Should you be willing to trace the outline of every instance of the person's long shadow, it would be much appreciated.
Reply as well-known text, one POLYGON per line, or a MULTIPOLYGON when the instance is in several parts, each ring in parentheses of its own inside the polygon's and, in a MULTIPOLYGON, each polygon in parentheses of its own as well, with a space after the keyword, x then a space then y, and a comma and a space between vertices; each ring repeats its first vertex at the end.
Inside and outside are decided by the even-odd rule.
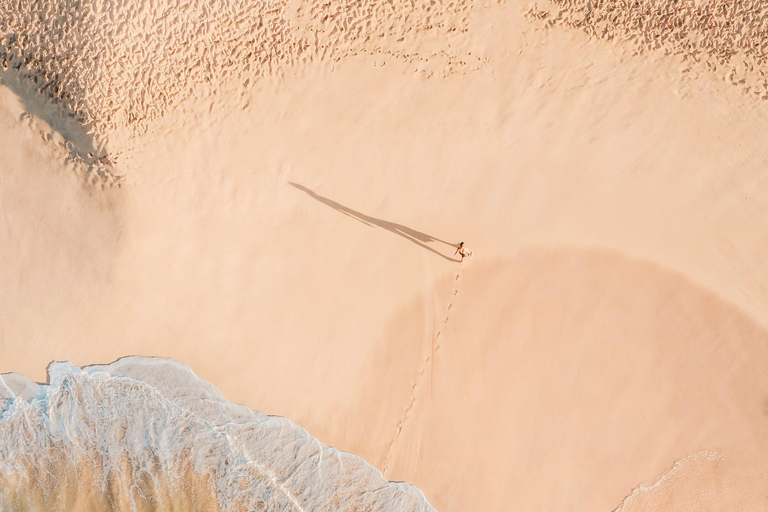
POLYGON ((457 247, 457 245, 442 240, 400 224, 390 222, 369 216, 354 210, 328 198, 324 197, 301 185, 293 182, 289 182, 290 185, 306 193, 313 198, 352 218, 357 220, 370 227, 377 226, 385 229, 404 238, 421 247, 449 261, 456 262, 460 260, 451 258, 425 244, 433 242, 439 242, 447 245, 451 247, 457 247))

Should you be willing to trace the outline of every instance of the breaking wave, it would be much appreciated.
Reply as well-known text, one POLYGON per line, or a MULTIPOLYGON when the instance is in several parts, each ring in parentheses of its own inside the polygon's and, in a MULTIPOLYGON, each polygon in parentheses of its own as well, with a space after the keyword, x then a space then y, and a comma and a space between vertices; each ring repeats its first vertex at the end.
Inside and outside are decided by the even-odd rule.
POLYGON ((129 511, 215 510, 228 511, 311 511, 328 510, 361 511, 433 511, 421 492, 408 484, 387 482, 380 472, 357 456, 327 447, 285 418, 267 416, 226 400, 211 384, 196 376, 186 365, 169 359, 129 357, 108 365, 78 368, 68 362, 49 365, 49 384, 36 384, 17 374, 5 374, 0 381, 0 511, 81 511, 102 510, 129 511))

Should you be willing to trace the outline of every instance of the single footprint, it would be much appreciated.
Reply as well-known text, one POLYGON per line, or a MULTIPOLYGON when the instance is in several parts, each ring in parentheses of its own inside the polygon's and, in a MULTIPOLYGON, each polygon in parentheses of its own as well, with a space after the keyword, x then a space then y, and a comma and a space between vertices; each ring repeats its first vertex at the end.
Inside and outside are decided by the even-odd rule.
POLYGON ((444 320, 444 323, 447 323, 448 319, 447 315, 444 320))
POLYGON ((457 295, 458 291, 456 288, 454 291, 454 296, 457 295))
POLYGON ((436 334, 436 338, 439 338, 441 334, 441 333, 439 330, 436 334))
POLYGON ((425 359, 425 363, 429 363, 431 358, 429 357, 428 357, 425 359))
POLYGON ((436 351, 440 350, 440 346, 438 343, 435 347, 435 351, 436 351))
POLYGON ((457 280, 461 277, 459 276, 461 275, 457 274, 455 280, 457 280))
POLYGON ((449 304, 448 306, 448 310, 450 310, 452 308, 452 304, 449 304))

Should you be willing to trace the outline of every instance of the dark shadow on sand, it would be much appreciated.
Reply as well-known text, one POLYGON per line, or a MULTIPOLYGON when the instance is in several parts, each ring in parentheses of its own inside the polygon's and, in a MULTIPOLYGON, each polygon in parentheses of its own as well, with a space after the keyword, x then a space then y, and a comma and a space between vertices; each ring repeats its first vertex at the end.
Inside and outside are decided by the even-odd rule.
POLYGON ((321 196, 313 191, 299 184, 293 182, 289 182, 290 185, 306 193, 318 201, 352 218, 357 220, 370 227, 376 226, 380 227, 400 236, 425 249, 449 261, 456 262, 460 260, 451 258, 434 249, 426 244, 433 242, 439 242, 454 248, 458 245, 453 244, 418 231, 403 225, 386 221, 363 214, 325 197, 321 196))

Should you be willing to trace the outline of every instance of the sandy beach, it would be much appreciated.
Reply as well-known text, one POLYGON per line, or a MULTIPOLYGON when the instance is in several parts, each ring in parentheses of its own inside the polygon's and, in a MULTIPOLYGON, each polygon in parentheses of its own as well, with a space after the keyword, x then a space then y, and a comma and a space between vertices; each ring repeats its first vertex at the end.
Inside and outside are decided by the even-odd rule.
MULTIPOLYGON (((143 39, 98 13, 142 11, 131 3, 93 4, 105 43, 82 43, 126 65, 83 59, 53 65, 41 56, 38 66, 75 71, 80 89, 59 97, 31 86, 34 61, 14 69, 12 58, 0 75, 0 368, 44 383, 50 361, 69 361, 78 366, 107 363, 128 355, 161 356, 183 362, 229 400, 265 414, 285 417, 328 446, 360 456, 390 480, 414 484, 436 510, 609 511, 764 510, 768 504, 768 171, 768 102, 762 98, 761 4, 718 1, 705 21, 695 2, 654 9, 599 1, 585 18, 582 2, 506 2, 329 3, 285 2, 248 7, 239 3, 209 27, 204 7, 185 3, 148 4, 143 39), (460 265, 454 252, 462 240, 475 253, 460 265), (172 28, 207 25, 198 40, 172 28), (260 15, 267 32, 246 29, 260 15), (741 24, 735 40, 726 21, 741 24)), ((4 40, 24 19, 2 24, 4 40)), ((78 25, 60 43, 74 49, 78 25)))

